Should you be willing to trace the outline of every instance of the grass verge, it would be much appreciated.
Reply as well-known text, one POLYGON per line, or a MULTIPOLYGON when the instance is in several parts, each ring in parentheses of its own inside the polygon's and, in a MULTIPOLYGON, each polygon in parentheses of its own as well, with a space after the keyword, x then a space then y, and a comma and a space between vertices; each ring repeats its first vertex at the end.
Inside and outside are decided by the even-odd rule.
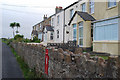
POLYGON ((20 66, 22 70, 24 77, 24 78, 29 79, 27 78, 31 79, 29 78, 35 78, 36 77, 35 74, 35 70, 31 70, 21 57, 17 54, 13 48, 11 48, 12 52, 16 58, 18 63, 19 63, 20 66))
MULTIPOLYGON (((98 56, 99 57, 104 58, 102 59, 107 60, 109 56, 98 56)), ((97 56, 98 55, 92 55, 91 57, 97 56)))

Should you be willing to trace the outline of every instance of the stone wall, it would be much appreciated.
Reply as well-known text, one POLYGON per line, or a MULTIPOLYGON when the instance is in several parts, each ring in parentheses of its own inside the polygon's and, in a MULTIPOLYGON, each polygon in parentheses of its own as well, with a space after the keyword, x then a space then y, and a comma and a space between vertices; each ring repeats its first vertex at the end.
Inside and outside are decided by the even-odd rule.
MULTIPOLYGON (((51 48, 53 49, 49 49, 49 61, 48 78, 120 78, 120 57, 116 56, 110 56, 107 61, 103 59, 98 57, 90 57, 90 55, 91 54, 87 53, 82 54, 79 49, 77 53, 76 51, 76 54, 73 53, 68 50, 63 51, 61 48, 57 49, 58 50, 51 48)), ((36 71, 36 73, 40 74, 40 73, 44 74, 45 70, 44 72, 45 52, 45 47, 44 47, 41 45, 35 45, 23 43, 11 43, 12 47, 15 49, 18 54, 19 55, 21 56, 31 69, 35 69, 36 71)))

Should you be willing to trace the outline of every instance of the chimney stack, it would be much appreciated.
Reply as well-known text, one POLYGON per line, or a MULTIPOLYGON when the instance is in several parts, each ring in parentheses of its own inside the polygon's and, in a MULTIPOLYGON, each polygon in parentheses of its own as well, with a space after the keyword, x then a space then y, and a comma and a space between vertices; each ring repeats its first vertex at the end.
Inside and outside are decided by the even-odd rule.
POLYGON ((43 19, 45 19, 43 20, 47 19, 47 15, 48 14, 44 15, 43 19))
POLYGON ((63 10, 61 6, 57 7, 59 6, 56 6, 55 11, 55 13, 57 13, 61 11, 62 10, 63 10))

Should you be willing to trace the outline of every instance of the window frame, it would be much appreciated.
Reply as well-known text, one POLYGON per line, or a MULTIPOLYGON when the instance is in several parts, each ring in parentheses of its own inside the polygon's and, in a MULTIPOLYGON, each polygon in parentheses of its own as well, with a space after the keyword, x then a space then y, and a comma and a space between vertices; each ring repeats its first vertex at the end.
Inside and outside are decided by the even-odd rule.
POLYGON ((117 6, 117 4, 116 0, 114 1, 116 2, 111 2, 111 0, 108 0, 108 6, 106 7, 111 8, 117 6), (112 4, 110 7, 109 4, 112 3, 114 3, 114 5, 112 4))
POLYGON ((73 25, 73 40, 77 40, 77 24, 74 24, 73 25), (76 30, 76 36, 74 36, 74 30, 76 30), (74 26, 75 25, 75 28, 74 26))
POLYGON ((50 36, 50 40, 53 40, 54 39, 53 32, 51 32, 50 36))
MULTIPOLYGON (((120 36, 118 35, 119 31, 117 30, 117 34, 116 35, 117 37, 115 37, 113 35, 109 35, 107 34, 107 37, 106 37, 106 32, 108 33, 107 31, 105 31, 106 30, 106 26, 108 28, 109 27, 110 30, 112 30, 112 29, 110 29, 111 28, 114 27, 114 26, 111 25, 114 25, 117 24, 117 26, 115 26, 115 27, 117 27, 117 29, 119 28, 119 23, 118 23, 119 18, 114 18, 114 19, 107 19, 108 20, 100 21, 100 22, 96 22, 94 23, 94 28, 93 28, 93 39, 94 41, 115 41, 115 40, 118 40, 118 36, 120 36), (104 36, 102 38, 99 39, 97 39, 97 32, 96 32, 96 28, 101 28, 102 29, 103 28, 105 30, 102 33, 104 33, 104 36), (115 21, 115 19, 118 21, 114 22, 112 20, 114 20, 115 21), (104 24, 101 24, 100 22, 103 22, 104 24), (107 22, 110 22, 110 23, 107 23, 107 22), (110 37, 108 38, 108 36, 110 37), (110 20, 111 20, 111 23, 110 20), (105 22, 106 21, 106 22, 105 22), (100 24, 100 25, 99 25, 100 24), (112 27, 111 27, 112 26, 112 27)), ((114 28, 115 30, 116 28, 114 28)), ((98 35, 101 36, 101 35, 98 35)), ((113 32, 112 33, 113 34, 113 32)), ((108 30, 108 29, 107 29, 108 30)))
POLYGON ((86 12, 86 4, 87 3, 83 3, 81 4, 82 12, 86 12), (84 5, 84 7, 82 6, 84 5), (84 8, 85 8, 84 10, 83 8, 84 8))
POLYGON ((52 18, 52 26, 54 26, 54 18, 52 18))
POLYGON ((82 48, 83 44, 83 21, 82 21, 78 23, 79 25, 79 44, 82 48), (80 28, 82 31, 82 36, 80 36, 80 28), (80 40, 82 40, 82 44, 80 44, 80 40), (81 24, 81 25, 80 26, 80 24, 81 24))
POLYGON ((74 13, 74 9, 70 9, 70 19, 73 17, 74 13))
POLYGON ((57 38, 59 38, 59 30, 57 30, 57 38))
POLYGON ((89 0, 89 13, 92 14, 94 13, 95 9, 94 10, 95 7, 94 0, 89 0), (92 11, 93 9, 93 13, 92 11))
POLYGON ((60 23, 60 15, 58 15, 57 18, 57 25, 61 24, 60 23))

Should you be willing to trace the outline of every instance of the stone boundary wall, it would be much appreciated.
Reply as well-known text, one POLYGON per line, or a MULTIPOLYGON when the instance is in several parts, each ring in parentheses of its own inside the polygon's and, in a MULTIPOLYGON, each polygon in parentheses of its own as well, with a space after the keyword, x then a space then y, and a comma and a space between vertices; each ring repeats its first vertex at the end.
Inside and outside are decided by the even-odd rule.
MULTIPOLYGON (((107 61, 103 59, 98 57, 90 57, 90 54, 88 53, 79 53, 75 54, 69 51, 70 50, 63 51, 61 48, 57 49, 58 50, 51 48, 53 49, 49 49, 49 63, 48 78, 120 78, 120 56, 110 56, 107 61)), ((11 43, 12 46, 18 54, 20 56, 21 56, 31 69, 35 69, 37 74, 44 74, 45 56, 45 47, 41 45, 35 45, 24 43, 11 43)))

